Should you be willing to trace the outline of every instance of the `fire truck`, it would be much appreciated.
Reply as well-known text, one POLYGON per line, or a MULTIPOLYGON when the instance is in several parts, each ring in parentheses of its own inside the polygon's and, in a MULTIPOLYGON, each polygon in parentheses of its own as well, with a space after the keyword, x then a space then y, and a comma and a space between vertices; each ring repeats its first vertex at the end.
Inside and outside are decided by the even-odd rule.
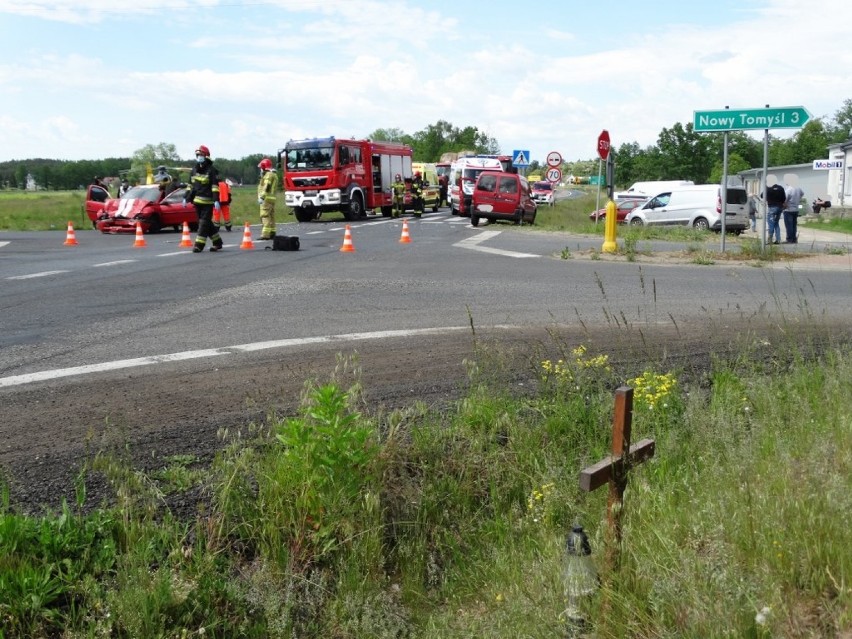
POLYGON ((409 182, 412 177, 412 148, 400 143, 347 139, 330 137, 289 141, 278 153, 278 164, 282 174, 285 205, 293 208, 296 219, 301 223, 319 219, 323 212, 341 212, 347 221, 359 220, 378 208, 383 216, 391 217, 393 205, 391 186, 397 173, 409 182))

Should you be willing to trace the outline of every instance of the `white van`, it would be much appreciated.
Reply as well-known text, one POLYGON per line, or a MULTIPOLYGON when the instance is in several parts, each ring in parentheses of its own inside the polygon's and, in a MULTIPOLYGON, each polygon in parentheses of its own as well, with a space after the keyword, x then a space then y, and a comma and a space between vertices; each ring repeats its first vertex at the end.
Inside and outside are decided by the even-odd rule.
MULTIPOLYGON (((625 222, 632 225, 687 225, 695 228, 721 231, 721 186, 717 184, 706 184, 677 187, 660 192, 653 196, 640 207, 635 208, 625 217, 625 222)), ((727 204, 725 208, 725 231, 738 234, 750 227, 747 209, 748 194, 743 186, 727 186, 727 204)))
POLYGON ((685 186, 694 185, 694 182, 690 180, 669 180, 667 181, 656 181, 636 182, 625 191, 615 193, 614 198, 616 201, 626 199, 646 199, 651 196, 664 190, 685 186))

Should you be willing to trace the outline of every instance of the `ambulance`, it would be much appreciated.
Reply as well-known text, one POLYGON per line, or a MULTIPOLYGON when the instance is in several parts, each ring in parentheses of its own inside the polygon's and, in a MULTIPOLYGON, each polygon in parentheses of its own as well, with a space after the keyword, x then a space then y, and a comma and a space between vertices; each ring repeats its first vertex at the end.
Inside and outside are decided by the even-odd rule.
POLYGON ((486 171, 495 171, 500 172, 505 169, 498 156, 467 156, 458 158, 451 165, 449 180, 448 198, 450 202, 451 211, 453 215, 469 216, 474 187, 480 174, 486 171))

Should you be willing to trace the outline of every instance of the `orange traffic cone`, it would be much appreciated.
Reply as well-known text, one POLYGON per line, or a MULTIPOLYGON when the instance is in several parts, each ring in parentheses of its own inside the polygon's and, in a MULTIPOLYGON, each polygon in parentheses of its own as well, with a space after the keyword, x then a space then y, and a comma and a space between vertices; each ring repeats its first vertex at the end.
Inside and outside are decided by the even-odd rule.
POLYGON ((254 244, 251 236, 251 232, 249 223, 245 222, 244 234, 240 249, 255 249, 254 244))
POLYGON ((137 222, 136 227, 136 232, 135 241, 133 247, 136 248, 143 248, 147 246, 147 244, 142 231, 141 223, 137 222))
POLYGON ((402 233, 399 242, 404 243, 411 243, 411 240, 408 227, 407 220, 404 219, 403 222, 402 233))
POLYGON ((343 244, 340 250, 342 252, 355 252, 355 249, 352 240, 350 225, 347 224, 345 227, 345 231, 343 244))
POLYGON ((191 239, 188 223, 185 220, 183 224, 182 235, 181 240, 178 247, 193 247, 193 243, 191 239))
POLYGON ((66 239, 63 245, 70 246, 74 246, 78 245, 76 238, 74 229, 71 221, 69 221, 67 230, 66 239))

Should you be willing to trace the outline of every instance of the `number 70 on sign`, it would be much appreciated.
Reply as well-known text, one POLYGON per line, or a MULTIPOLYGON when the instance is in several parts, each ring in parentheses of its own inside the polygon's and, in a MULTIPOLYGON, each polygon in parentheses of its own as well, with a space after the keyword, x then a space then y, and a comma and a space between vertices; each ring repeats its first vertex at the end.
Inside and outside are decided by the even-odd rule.
POLYGON ((561 181, 562 177, 562 173, 561 169, 557 168, 549 168, 546 174, 546 178, 549 182, 553 183, 557 183, 561 181))

